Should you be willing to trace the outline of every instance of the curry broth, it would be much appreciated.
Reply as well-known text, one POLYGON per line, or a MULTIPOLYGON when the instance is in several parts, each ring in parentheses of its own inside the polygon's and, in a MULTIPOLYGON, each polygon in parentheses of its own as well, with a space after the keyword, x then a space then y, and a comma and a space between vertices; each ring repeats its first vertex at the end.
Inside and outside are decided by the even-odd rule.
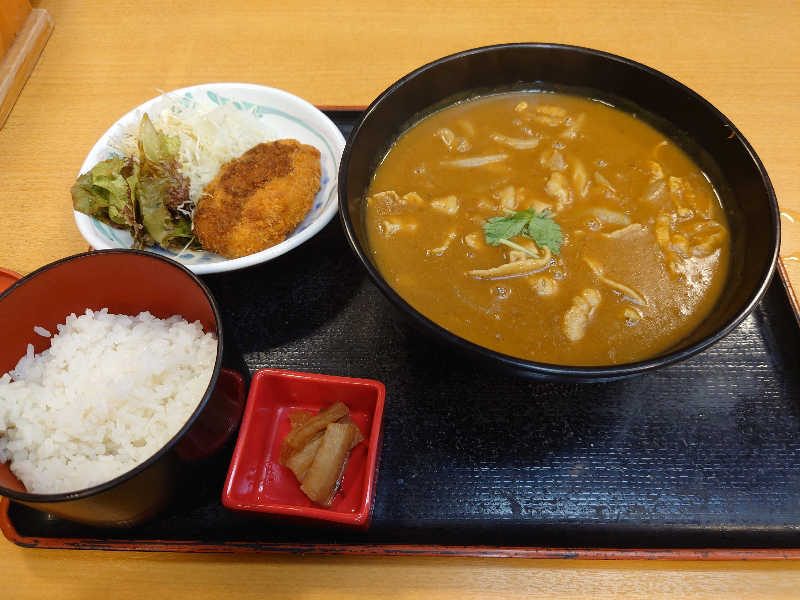
POLYGON ((412 127, 395 142, 376 171, 368 192, 365 219, 370 251, 388 283, 418 311, 457 335, 505 354, 541 362, 576 365, 616 364, 649 358, 682 340, 706 317, 716 302, 726 279, 730 255, 729 229, 721 204, 708 179, 684 152, 647 123, 601 102, 569 95, 534 92, 514 92, 468 100, 437 112, 412 127), (488 219, 531 208, 557 222, 564 240, 557 250, 518 235, 509 240, 526 248, 526 254, 504 245, 488 245, 482 227, 488 219))

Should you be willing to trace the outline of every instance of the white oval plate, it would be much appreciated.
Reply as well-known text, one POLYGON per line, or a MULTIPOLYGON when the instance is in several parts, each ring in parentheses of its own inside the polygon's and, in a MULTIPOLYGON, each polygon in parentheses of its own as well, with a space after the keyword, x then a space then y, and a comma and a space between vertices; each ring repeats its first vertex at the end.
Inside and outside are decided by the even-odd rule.
MULTIPOLYGON (((292 138, 317 148, 321 154, 321 187, 307 216, 283 242, 257 253, 234 259, 227 259, 217 254, 200 250, 189 250, 179 253, 153 245, 148 250, 168 257, 181 263, 198 275, 245 268, 274 259, 311 238, 330 222, 337 209, 337 175, 345 140, 337 126, 323 113, 305 100, 279 89, 244 83, 213 83, 182 88, 167 93, 170 97, 207 101, 217 104, 233 103, 236 108, 250 110, 274 133, 275 139, 292 138)), ((131 248, 133 239, 127 231, 113 228, 85 214, 74 211, 75 221, 82 235, 94 249, 131 248)), ((159 96, 144 103, 127 113, 108 129, 92 148, 81 167, 80 174, 114 154, 108 142, 131 125, 138 123, 144 113, 163 98, 159 96)))

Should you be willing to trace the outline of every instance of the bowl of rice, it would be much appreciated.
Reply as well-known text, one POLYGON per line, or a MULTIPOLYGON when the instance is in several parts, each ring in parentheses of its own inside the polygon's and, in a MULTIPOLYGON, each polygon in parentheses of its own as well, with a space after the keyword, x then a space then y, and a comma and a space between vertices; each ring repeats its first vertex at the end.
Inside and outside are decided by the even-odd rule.
POLYGON ((172 500, 183 467, 219 449, 238 426, 244 401, 244 385, 240 375, 222 368, 223 337, 217 304, 206 286, 185 267, 165 257, 137 250, 107 250, 75 255, 46 266, 26 276, 0 295, 0 318, 4 324, 4 342, 0 347, 0 496, 74 521, 103 526, 125 526, 139 523, 155 515, 172 500))

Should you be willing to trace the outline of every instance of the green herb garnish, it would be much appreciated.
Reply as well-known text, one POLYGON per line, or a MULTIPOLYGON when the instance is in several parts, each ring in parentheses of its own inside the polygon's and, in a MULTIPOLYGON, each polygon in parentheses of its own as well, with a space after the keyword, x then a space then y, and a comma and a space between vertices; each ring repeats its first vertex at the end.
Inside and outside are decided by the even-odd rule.
POLYGON ((563 241, 563 236, 560 226, 554 221, 552 213, 546 210, 538 213, 532 207, 506 216, 490 218, 483 226, 486 242, 493 246, 504 245, 526 253, 535 258, 539 258, 534 253, 520 245, 511 241, 510 238, 521 236, 531 239, 539 246, 547 246, 554 255, 558 255, 563 241))

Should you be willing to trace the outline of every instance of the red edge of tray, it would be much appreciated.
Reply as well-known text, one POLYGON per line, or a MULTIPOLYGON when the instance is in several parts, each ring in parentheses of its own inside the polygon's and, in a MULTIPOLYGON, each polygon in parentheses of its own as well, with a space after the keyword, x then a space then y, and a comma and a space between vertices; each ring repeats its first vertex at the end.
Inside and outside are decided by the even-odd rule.
POLYGON ((0 294, 6 289, 12 285, 17 281, 22 278, 22 275, 14 271, 0 267, 0 294))
POLYGON ((639 548, 624 549, 614 548, 574 548, 454 546, 386 544, 370 544, 352 545, 242 542, 210 543, 188 540, 115 540, 84 538, 47 538, 22 536, 11 522, 8 512, 10 501, 3 497, 0 501, 0 529, 8 540, 22 547, 56 549, 202 553, 265 553, 298 555, 315 554, 319 555, 422 556, 452 556, 482 558, 570 559, 577 560, 674 560, 684 561, 800 560, 800 549, 733 549, 711 548, 689 549, 639 548))

